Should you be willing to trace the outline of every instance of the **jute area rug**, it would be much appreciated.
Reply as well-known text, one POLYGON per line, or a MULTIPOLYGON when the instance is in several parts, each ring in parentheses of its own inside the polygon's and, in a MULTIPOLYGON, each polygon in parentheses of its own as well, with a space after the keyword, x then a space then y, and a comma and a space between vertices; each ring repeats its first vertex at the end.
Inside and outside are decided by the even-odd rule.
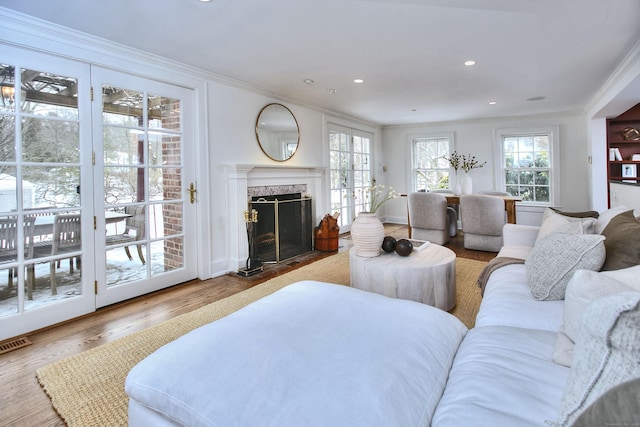
MULTIPOLYGON (((315 280, 349 285, 349 254, 345 251, 318 261, 267 281, 254 287, 186 314, 174 318, 125 337, 41 368, 36 373, 39 382, 52 401, 53 407, 69 426, 127 426, 127 412, 128 400, 124 390, 124 381, 132 367, 160 347, 196 328, 225 316, 289 284, 302 280, 315 280)), ((479 289, 475 283, 486 262, 458 258, 456 264, 457 294, 457 305, 452 312, 471 329, 481 300, 479 289)))

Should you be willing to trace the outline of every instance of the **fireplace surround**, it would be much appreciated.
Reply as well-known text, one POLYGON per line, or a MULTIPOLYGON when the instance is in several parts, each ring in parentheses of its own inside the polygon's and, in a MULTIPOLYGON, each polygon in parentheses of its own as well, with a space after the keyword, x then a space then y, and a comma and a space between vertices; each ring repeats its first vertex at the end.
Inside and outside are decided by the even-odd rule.
POLYGON ((326 167, 303 167, 284 165, 225 165, 227 220, 229 226, 225 237, 228 260, 227 271, 236 271, 245 265, 248 254, 248 245, 246 228, 243 219, 243 212, 250 208, 251 199, 255 196, 271 196, 277 194, 285 194, 298 193, 313 199, 311 203, 311 223, 316 224, 329 209, 328 200, 328 183, 326 183, 326 167))

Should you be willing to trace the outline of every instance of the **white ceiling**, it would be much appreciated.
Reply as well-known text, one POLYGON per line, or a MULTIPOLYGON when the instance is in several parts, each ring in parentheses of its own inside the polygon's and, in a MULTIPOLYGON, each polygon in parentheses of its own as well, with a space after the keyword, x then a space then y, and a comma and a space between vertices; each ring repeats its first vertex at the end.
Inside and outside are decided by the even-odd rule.
POLYGON ((640 0, 216 0, 206 3, 195 0, 0 0, 0 5, 55 23, 210 71, 304 105, 342 113, 381 125, 431 122, 581 110, 640 39, 640 0), (463 61, 475 59, 478 65, 465 68, 463 61), (364 78, 363 84, 352 83, 353 78, 364 78), (313 85, 304 84, 303 79, 314 79, 313 85), (539 101, 526 101, 533 97, 546 97, 539 101))

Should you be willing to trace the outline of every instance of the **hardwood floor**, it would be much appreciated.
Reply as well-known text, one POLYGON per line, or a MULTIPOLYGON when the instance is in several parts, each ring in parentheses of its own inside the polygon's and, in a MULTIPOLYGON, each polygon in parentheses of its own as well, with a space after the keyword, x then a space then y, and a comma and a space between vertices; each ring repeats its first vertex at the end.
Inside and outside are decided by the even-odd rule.
MULTIPOLYGON (((332 254, 328 253, 312 252, 278 265, 267 265, 264 272, 247 278, 232 273, 205 281, 195 280, 131 300, 100 309, 94 313, 71 321, 29 334, 28 338, 32 345, 0 355, 0 426, 61 426, 65 425, 53 409, 49 400, 37 382, 35 375, 37 369, 48 364, 112 341, 181 314, 188 312, 251 287, 277 276, 332 254)), ((459 256, 486 261, 495 257, 495 253, 464 250, 461 233, 447 245, 459 256)), ((385 233, 401 237, 406 236, 406 225, 385 224, 385 233)), ((348 250, 352 245, 348 237, 340 239, 340 251, 348 250)))

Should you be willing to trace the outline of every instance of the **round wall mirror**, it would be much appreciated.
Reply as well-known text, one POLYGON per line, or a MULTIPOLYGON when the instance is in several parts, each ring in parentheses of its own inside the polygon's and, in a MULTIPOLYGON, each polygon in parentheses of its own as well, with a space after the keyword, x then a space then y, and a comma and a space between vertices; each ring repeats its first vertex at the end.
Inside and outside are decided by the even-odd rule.
POLYGON ((276 103, 272 103, 263 107, 258 116, 256 123, 256 136, 261 149, 268 157, 276 161, 285 161, 291 158, 295 153, 298 147, 299 141, 299 129, 298 124, 292 112, 286 106, 276 103))

